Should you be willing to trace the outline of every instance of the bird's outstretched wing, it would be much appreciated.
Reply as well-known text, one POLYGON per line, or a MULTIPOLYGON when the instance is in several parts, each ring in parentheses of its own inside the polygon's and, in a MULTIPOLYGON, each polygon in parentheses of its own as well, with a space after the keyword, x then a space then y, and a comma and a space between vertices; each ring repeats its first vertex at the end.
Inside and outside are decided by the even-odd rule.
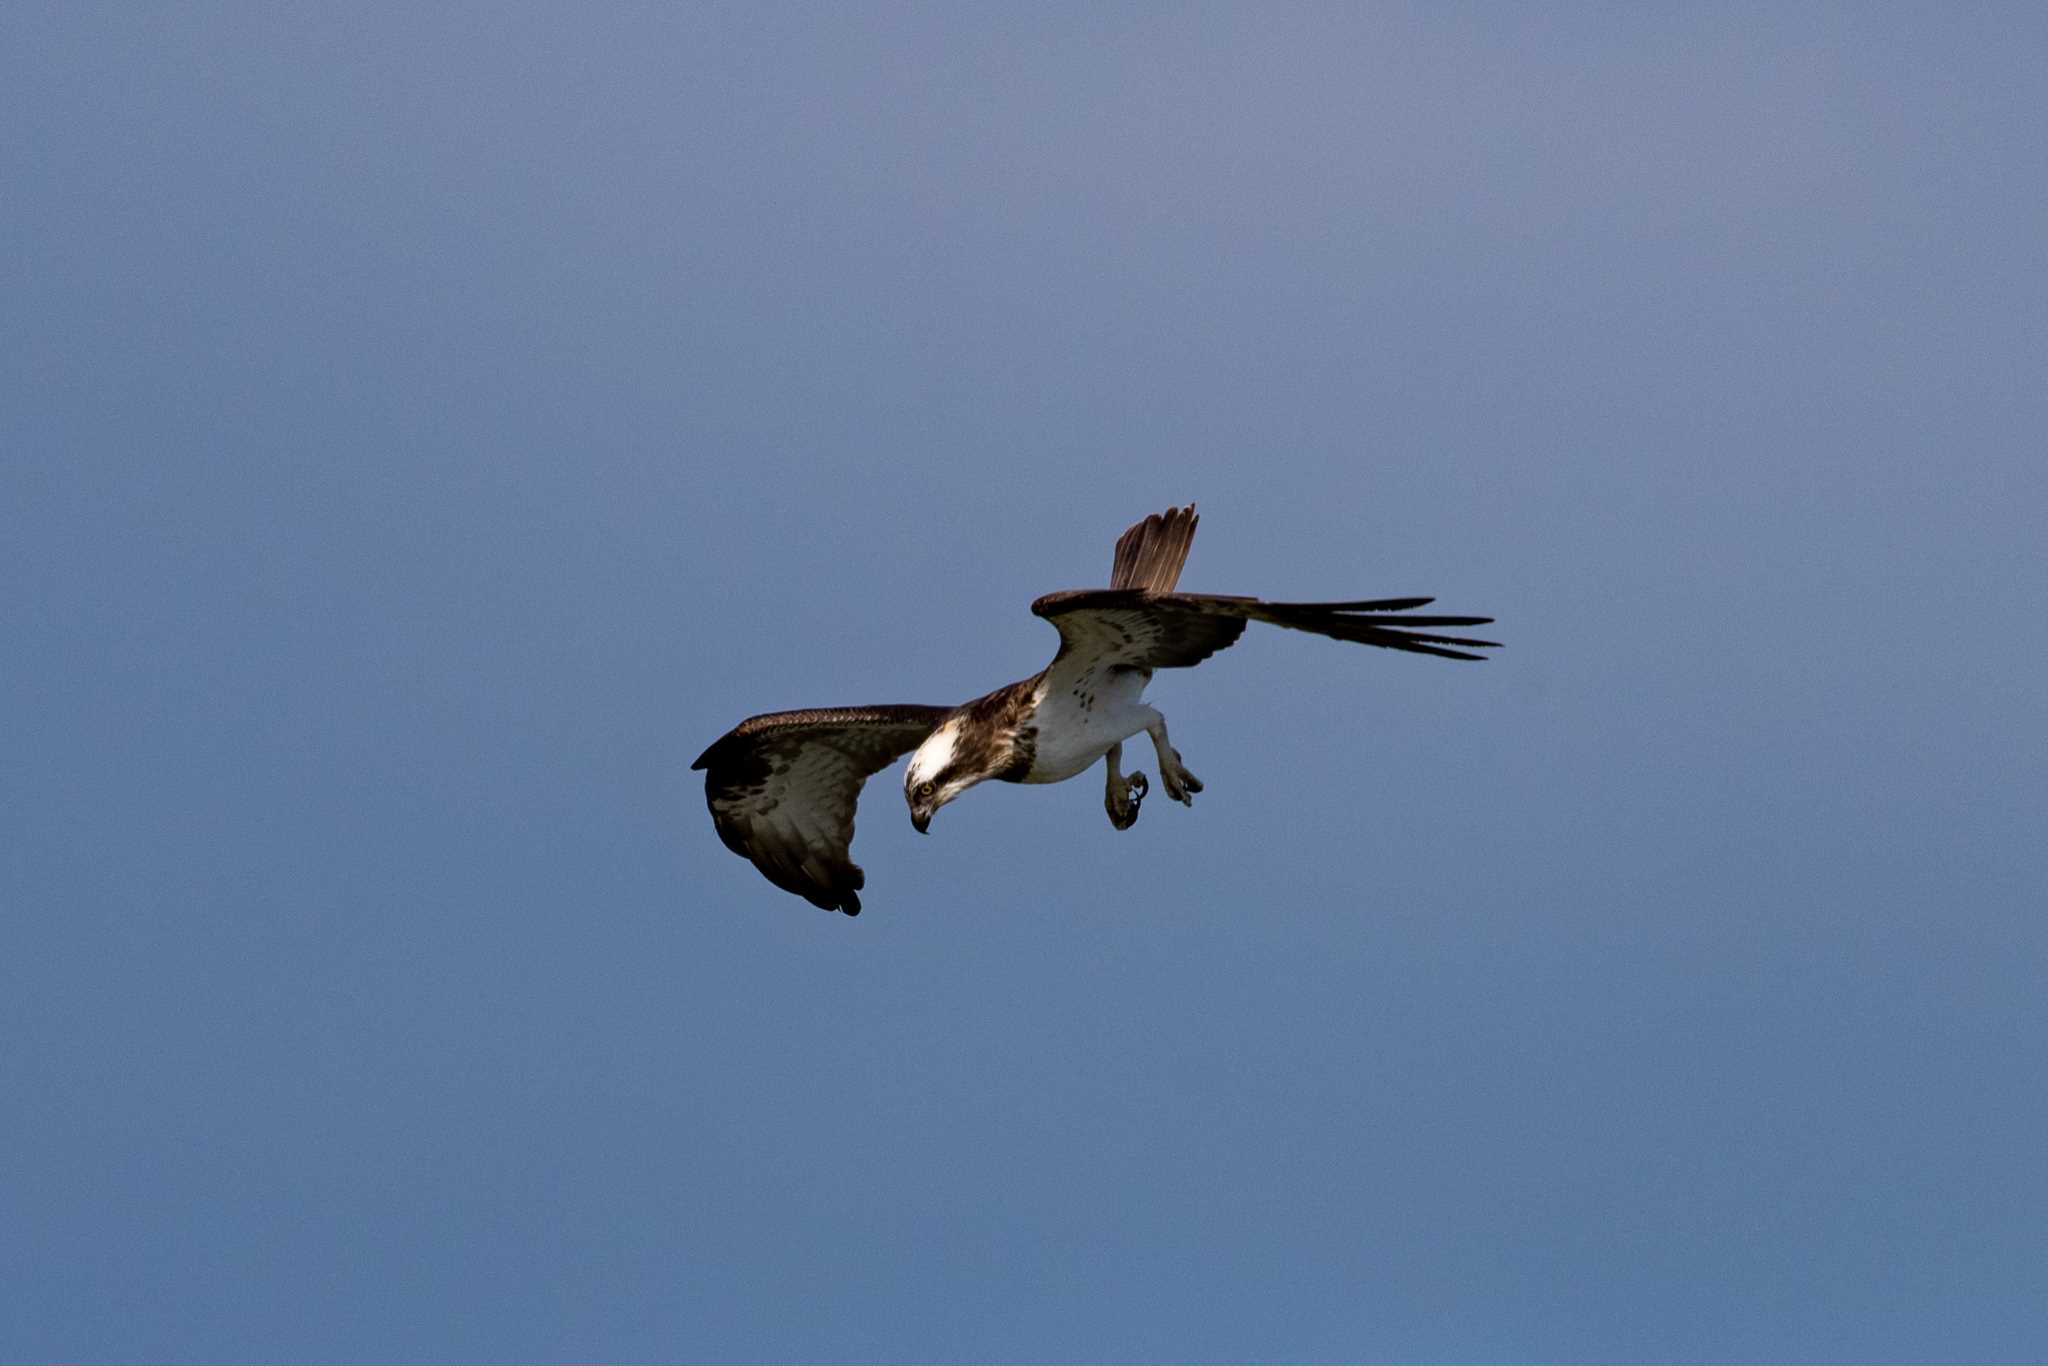
POLYGON ((1061 647, 1049 671, 1056 687, 1068 679, 1114 667, 1153 668, 1192 666, 1236 642, 1252 619, 1348 641, 1462 660, 1483 659, 1469 651, 1497 647, 1495 642, 1429 633, 1419 628, 1471 627, 1491 623, 1486 617, 1405 615, 1434 601, 1427 597, 1315 603, 1266 602, 1253 598, 1175 593, 1199 519, 1192 504, 1152 515, 1129 527, 1117 541, 1109 588, 1051 593, 1032 603, 1032 612, 1052 621, 1061 634, 1061 647))
POLYGON ((691 767, 706 770, 706 799, 720 837, 730 850, 750 860, 771 882, 821 908, 858 915, 864 872, 850 858, 856 802, 866 778, 921 743, 951 710, 941 706, 893 705, 769 713, 747 719, 709 746, 691 767))
POLYGON ((1426 597, 1316 603, 1267 602, 1255 598, 1151 592, 1132 588, 1062 591, 1034 601, 1031 611, 1052 621, 1061 634, 1061 646, 1050 670, 1056 676, 1120 667, 1155 668, 1192 666, 1234 643, 1253 620, 1337 639, 1460 660, 1485 659, 1471 650, 1497 648, 1497 642, 1433 633, 1434 628, 1479 626, 1492 618, 1405 614, 1434 600, 1426 597))

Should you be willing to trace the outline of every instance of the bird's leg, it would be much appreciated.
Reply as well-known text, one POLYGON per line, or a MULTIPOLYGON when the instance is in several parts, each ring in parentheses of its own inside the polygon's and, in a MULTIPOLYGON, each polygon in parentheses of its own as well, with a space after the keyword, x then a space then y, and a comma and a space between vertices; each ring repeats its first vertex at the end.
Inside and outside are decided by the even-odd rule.
POLYGON ((1146 728, 1153 741, 1166 793, 1173 800, 1191 807, 1193 794, 1203 791, 1202 782, 1186 769, 1177 750, 1169 743, 1165 721, 1162 715, 1146 728))
POLYGON ((1141 771, 1126 776, 1120 772, 1121 742, 1111 746, 1105 757, 1107 776, 1105 807, 1114 828, 1121 830, 1130 828, 1138 818, 1140 803, 1149 790, 1149 782, 1141 771))

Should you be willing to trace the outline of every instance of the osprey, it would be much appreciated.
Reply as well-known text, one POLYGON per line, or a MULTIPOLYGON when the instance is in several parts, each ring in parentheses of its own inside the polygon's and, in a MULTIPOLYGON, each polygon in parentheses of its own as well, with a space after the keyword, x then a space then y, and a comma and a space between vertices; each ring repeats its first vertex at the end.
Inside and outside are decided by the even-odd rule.
POLYGON ((1234 643, 1253 620, 1342 640, 1459 660, 1483 659, 1469 650, 1497 647, 1497 643, 1415 630, 1489 624, 1487 617, 1404 615, 1433 601, 1428 596, 1311 604, 1175 592, 1198 520, 1192 504, 1144 519, 1126 530, 1116 543, 1109 588, 1048 593, 1030 606, 1060 632, 1060 649, 1045 670, 958 706, 891 705, 777 712, 750 717, 709 746, 691 768, 706 771, 706 800, 721 840, 777 885, 821 908, 858 915, 865 873, 849 857, 857 798, 866 778, 913 750, 903 787, 913 828, 925 834, 936 811, 981 781, 1061 782, 1104 760, 1108 819, 1118 831, 1132 827, 1150 785, 1143 772, 1122 772, 1122 742, 1142 731, 1150 738, 1166 795, 1186 806, 1204 786, 1183 764, 1160 713, 1141 699, 1155 669, 1190 667, 1234 643))

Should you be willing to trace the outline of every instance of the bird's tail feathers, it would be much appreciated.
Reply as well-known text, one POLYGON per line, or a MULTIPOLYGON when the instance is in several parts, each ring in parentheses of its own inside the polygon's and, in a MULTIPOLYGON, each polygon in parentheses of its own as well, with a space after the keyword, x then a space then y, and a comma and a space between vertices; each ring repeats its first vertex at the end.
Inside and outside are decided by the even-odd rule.
POLYGON ((1110 588, 1137 589, 1152 593, 1170 593, 1175 589, 1188 555, 1199 518, 1193 504, 1149 516, 1126 530, 1116 543, 1110 588))

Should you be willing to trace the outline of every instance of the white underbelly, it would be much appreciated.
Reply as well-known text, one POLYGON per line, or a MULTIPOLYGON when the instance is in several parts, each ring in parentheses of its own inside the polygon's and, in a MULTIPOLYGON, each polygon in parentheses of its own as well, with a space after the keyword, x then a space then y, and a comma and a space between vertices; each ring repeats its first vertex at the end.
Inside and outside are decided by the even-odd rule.
POLYGON ((1140 700, 1147 677, 1131 671, 1096 680, 1101 686, 1081 686, 1078 697, 1074 688, 1052 691, 1040 701, 1035 714, 1036 730, 1033 764, 1022 781, 1029 783, 1055 783, 1078 775, 1103 757, 1112 746, 1146 728, 1157 714, 1140 700))

